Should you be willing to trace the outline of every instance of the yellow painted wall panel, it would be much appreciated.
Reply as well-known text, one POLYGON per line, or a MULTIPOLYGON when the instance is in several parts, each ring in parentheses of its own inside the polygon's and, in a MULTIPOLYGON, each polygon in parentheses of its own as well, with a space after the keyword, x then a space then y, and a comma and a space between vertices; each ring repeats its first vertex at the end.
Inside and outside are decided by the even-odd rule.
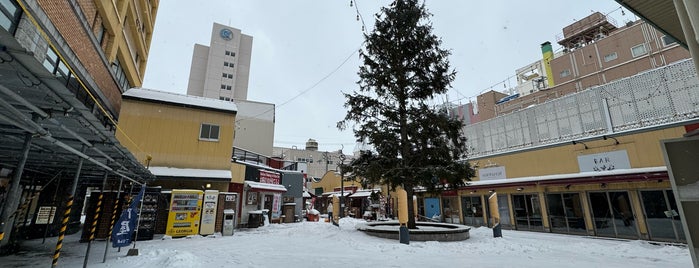
MULTIPOLYGON (((626 150, 632 168, 665 166, 660 140, 676 138, 681 137, 685 132, 684 127, 675 127, 666 129, 615 137, 621 143, 616 145, 614 139, 585 141, 586 149, 582 143, 574 145, 570 143, 556 147, 542 149, 472 160, 471 164, 481 169, 491 166, 504 166, 507 178, 512 178, 561 174, 580 173, 577 156, 622 150, 626 150)), ((477 176, 472 180, 478 180, 477 176)))
MULTIPOLYGON (((120 117, 119 126, 137 145, 127 142, 122 142, 142 161, 147 153, 153 156, 150 166, 168 166, 184 168, 215 169, 230 169, 230 165, 234 130, 235 115, 229 113, 171 105, 124 99, 123 106, 120 117), (199 133, 202 122, 220 126, 219 141, 207 141, 199 139, 199 133)), ((124 135, 120 133, 116 136, 121 140, 124 139, 124 135)))

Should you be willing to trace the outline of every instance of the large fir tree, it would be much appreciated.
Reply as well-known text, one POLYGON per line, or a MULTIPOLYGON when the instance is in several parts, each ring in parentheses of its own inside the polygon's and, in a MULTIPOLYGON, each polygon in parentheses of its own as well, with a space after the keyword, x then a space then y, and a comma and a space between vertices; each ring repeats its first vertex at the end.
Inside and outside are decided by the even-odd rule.
MULTIPOLYGON (((338 123, 338 128, 346 129, 348 125, 355 124, 354 133, 358 141, 367 141, 374 149, 370 151, 365 151, 347 167, 357 176, 363 176, 372 183, 385 184, 393 187, 400 186, 407 191, 410 201, 416 187, 423 187, 432 191, 461 186, 473 175, 473 169, 464 161, 467 151, 460 120, 449 117, 445 109, 437 109, 430 104, 434 98, 447 92, 457 72, 450 68, 448 58, 450 51, 440 48, 441 39, 433 34, 428 12, 424 4, 414 0, 396 0, 388 7, 384 7, 376 18, 375 29, 365 36, 365 47, 359 52, 364 64, 359 69, 359 90, 345 95, 348 111, 344 119, 338 123)), ((416 228, 413 212, 413 202, 408 202, 409 228, 416 228)))

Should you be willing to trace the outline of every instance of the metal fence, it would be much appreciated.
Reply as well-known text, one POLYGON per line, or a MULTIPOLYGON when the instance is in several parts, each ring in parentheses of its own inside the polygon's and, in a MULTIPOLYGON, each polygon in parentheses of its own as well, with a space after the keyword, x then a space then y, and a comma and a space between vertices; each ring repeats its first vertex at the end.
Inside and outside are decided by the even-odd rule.
POLYGON ((699 80, 692 60, 685 60, 661 68, 655 69, 544 103, 526 108, 519 111, 464 127, 464 134, 468 139, 471 158, 475 158, 512 151, 573 141, 605 135, 618 134, 645 128, 659 127, 698 119, 699 107, 699 80))

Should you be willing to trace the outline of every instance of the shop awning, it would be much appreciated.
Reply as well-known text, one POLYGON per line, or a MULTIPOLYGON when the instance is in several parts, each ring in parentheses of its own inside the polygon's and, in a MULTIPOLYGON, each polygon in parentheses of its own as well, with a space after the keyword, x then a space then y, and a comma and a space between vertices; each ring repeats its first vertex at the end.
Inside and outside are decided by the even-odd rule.
POLYGON ((180 177, 191 178, 204 178, 215 179, 230 180, 232 177, 230 170, 221 170, 199 169, 173 168, 174 167, 150 167, 149 169, 152 174, 158 177, 175 177, 182 178, 180 177))
POLYGON ((372 190, 359 190, 350 196, 348 197, 354 198, 358 198, 367 197, 371 196, 372 192, 380 192, 380 189, 374 189, 372 190))
POLYGON ((547 184, 547 185, 569 183, 573 184, 578 183, 603 182, 609 182, 639 179, 661 179, 667 177, 667 167, 663 166, 659 167, 637 168, 616 170, 610 171, 573 173, 569 174, 562 174, 505 179, 478 181, 472 181, 460 189, 477 189, 493 187, 524 186, 528 185, 547 184))
POLYGON ((245 181, 245 186, 248 191, 259 191, 280 192, 286 192, 287 190, 285 186, 278 184, 274 184, 264 183, 249 181, 245 181))
POLYGON ((307 191, 304 191, 303 194, 303 198, 311 198, 314 196, 307 191))
POLYGON ((349 196, 353 198, 358 198, 367 197, 371 195, 371 192, 369 191, 359 191, 349 196))
MULTIPOLYGON (((326 196, 335 195, 340 196, 341 193, 338 191, 336 192, 326 192, 322 194, 322 196, 326 196)), ((344 194, 344 196, 348 196, 349 195, 353 193, 349 191, 345 191, 344 194)))

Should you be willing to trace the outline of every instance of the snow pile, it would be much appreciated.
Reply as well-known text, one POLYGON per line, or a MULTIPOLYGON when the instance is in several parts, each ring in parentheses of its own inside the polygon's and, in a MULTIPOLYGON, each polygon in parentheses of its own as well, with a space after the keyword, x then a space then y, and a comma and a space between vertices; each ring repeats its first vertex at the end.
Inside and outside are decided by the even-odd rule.
MULTIPOLYGON (((109 248, 106 264, 101 262, 104 251, 104 241, 94 241, 88 266, 117 268, 150 267, 304 267, 329 266, 358 267, 462 267, 475 265, 481 267, 503 267, 507 266, 528 267, 688 267, 693 266, 686 246, 658 245, 643 241, 631 241, 531 232, 503 230, 503 238, 492 238, 492 230, 484 227, 471 229, 469 240, 454 242, 412 242, 407 245, 391 240, 369 236, 354 228, 365 221, 342 217, 338 226, 324 222, 304 222, 268 225, 249 229, 236 229, 234 236, 193 236, 186 238, 157 239, 137 242, 140 255, 126 257, 127 248, 120 250, 109 248)), ((0 257, 0 267, 38 267, 50 265, 55 238, 50 238, 46 244, 41 244, 41 239, 27 241, 23 245, 30 253, 0 257)), ((66 237, 58 267, 78 267, 82 265, 87 243, 79 243, 79 233, 66 237)))

